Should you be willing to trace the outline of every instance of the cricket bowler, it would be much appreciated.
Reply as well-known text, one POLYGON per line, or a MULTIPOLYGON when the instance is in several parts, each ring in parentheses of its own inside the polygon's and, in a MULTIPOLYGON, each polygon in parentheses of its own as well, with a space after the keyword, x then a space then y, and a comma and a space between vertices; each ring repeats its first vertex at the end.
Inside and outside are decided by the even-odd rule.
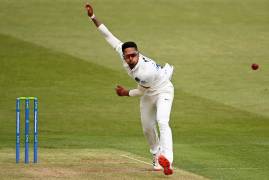
POLYGON ((128 90, 119 85, 116 88, 116 93, 120 96, 140 96, 140 107, 142 127, 145 136, 150 147, 150 151, 153 156, 153 170, 163 170, 165 175, 169 175, 173 174, 173 170, 172 166, 173 160, 173 149, 172 132, 169 123, 170 116, 174 95, 174 88, 171 79, 173 72, 173 66, 167 64, 163 67, 155 62, 155 61, 147 57, 140 53, 136 44, 132 41, 122 42, 111 33, 106 26, 97 19, 90 4, 86 4, 87 13, 91 21, 92 21, 108 43, 116 50, 120 56, 124 68, 127 72, 129 76, 137 82, 137 88, 128 90), (158 135, 157 126, 159 129, 160 135, 158 135))

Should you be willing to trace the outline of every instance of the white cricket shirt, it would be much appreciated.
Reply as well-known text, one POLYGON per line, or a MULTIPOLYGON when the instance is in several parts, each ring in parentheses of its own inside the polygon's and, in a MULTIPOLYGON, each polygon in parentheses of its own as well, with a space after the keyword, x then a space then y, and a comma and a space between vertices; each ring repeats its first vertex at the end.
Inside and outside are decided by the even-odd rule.
POLYGON ((173 69, 173 67, 167 64, 163 67, 158 64, 153 60, 139 53, 139 58, 138 62, 134 68, 130 69, 129 65, 126 63, 123 57, 122 49, 122 45, 123 43, 112 34, 105 26, 106 25, 101 24, 98 28, 101 33, 105 36, 105 38, 112 47, 119 53, 120 57, 122 60, 123 66, 127 72, 129 76, 133 79, 141 86, 145 88, 145 89, 144 93, 148 95, 153 95, 157 94, 161 92, 167 91, 168 87, 173 86, 171 82, 170 81, 172 75, 173 69))

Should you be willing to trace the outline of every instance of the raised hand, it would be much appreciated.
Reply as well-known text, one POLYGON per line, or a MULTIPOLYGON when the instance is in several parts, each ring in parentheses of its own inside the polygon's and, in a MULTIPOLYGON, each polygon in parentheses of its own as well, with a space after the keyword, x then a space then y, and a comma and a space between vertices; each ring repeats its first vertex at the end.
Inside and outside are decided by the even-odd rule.
POLYGON ((94 14, 92 6, 88 3, 86 3, 85 7, 87 11, 89 17, 92 17, 94 14))

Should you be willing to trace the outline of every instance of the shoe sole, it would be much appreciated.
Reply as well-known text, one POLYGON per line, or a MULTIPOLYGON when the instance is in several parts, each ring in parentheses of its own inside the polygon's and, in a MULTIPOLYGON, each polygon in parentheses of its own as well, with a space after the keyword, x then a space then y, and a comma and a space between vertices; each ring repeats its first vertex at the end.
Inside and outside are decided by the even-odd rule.
POLYGON ((158 159, 159 164, 163 167, 163 171, 165 175, 169 175, 173 174, 173 171, 170 167, 170 162, 162 155, 160 155, 158 159))
POLYGON ((162 171, 164 169, 162 168, 153 168, 153 171, 162 171))

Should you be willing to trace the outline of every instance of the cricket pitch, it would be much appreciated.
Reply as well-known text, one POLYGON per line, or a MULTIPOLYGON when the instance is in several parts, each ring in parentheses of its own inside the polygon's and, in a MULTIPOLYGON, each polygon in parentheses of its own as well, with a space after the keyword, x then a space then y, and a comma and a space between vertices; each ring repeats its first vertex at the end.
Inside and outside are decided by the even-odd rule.
MULTIPOLYGON (((25 165, 23 161, 24 156, 22 151, 21 153, 21 160, 19 164, 15 164, 15 151, 12 149, 0 149, 0 177, 4 179, 27 179, 31 178, 38 179, 56 179, 60 178, 67 179, 141 179, 157 179, 168 178, 170 179, 203 180, 207 178, 185 171, 175 167, 174 174, 168 177, 161 172, 152 171, 151 163, 149 159, 144 158, 131 153, 112 149, 39 149, 39 154, 38 165, 32 163, 25 165)), ((33 157, 31 153, 29 157, 33 157)))

